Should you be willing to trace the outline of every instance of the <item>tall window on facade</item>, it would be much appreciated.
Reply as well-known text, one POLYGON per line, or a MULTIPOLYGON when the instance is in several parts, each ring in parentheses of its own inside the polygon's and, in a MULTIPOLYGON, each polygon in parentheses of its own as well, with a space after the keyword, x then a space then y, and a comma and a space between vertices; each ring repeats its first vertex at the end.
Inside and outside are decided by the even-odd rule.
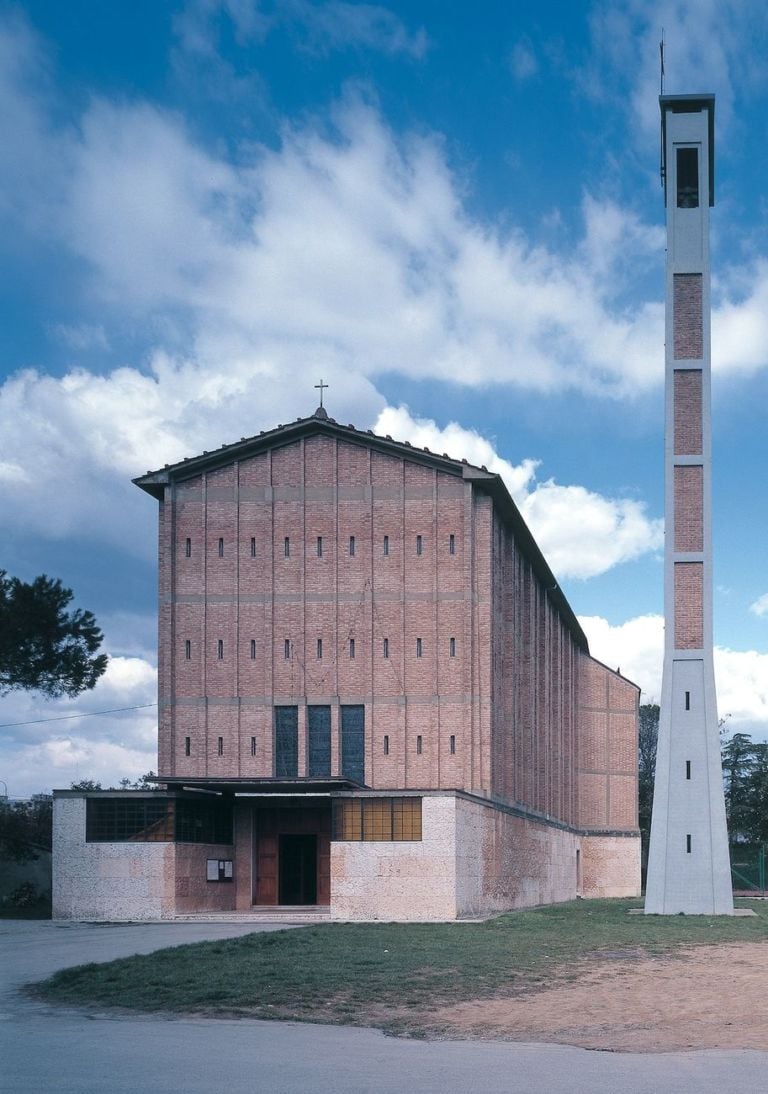
POLYGON ((224 643, 222 639, 217 640, 217 659, 222 660, 224 657, 224 643))
POLYGON ((423 552, 423 540, 421 535, 416 535, 416 552, 417 556, 421 556, 423 552))
POLYGON ((676 149, 677 201, 677 208, 698 208, 699 204, 698 157, 698 149, 681 147, 676 149))
POLYGON ((256 737, 251 735, 250 742, 250 753, 253 758, 256 754, 256 737))
POLYGON ((323 537, 318 535, 317 540, 316 549, 317 557, 323 557, 323 537))
POLYGON ((386 636, 383 640, 383 656, 385 659, 389 659, 389 640, 386 636))
POLYGON ((251 638, 250 643, 250 657, 252 660, 256 658, 256 640, 251 638))
POLYGON ((291 646, 290 639, 286 638, 284 641, 284 659, 290 659, 291 653, 291 646))
POLYGON ((308 775, 316 777, 328 777, 331 773, 331 706, 307 706, 308 740, 308 775))
POLYGON ((323 642, 322 638, 318 638, 316 645, 316 656, 317 660, 321 660, 323 656, 323 642))
POLYGON ((383 742, 383 749, 384 755, 389 755, 389 735, 384 735, 383 742))
POLYGON ((218 557, 224 557, 224 540, 221 536, 218 540, 218 557))
POLYGON ((191 640, 185 640, 185 659, 190 661, 191 657, 191 640))
POLYGON ((456 640, 454 636, 449 639, 449 654, 452 659, 456 656, 456 640))
POLYGON ((383 538, 383 552, 384 556, 389 556, 389 536, 385 535, 383 538))
POLYGON ((275 728, 274 772, 276 777, 295 778, 298 774, 298 706, 279 706, 274 708, 275 728))
POLYGON ((284 539, 284 557, 290 557, 290 538, 286 536, 284 539))
POLYGON ((223 756, 224 750, 224 740, 222 736, 219 736, 217 740, 217 752, 218 756, 223 756))
POLYGON ((450 755, 454 755, 456 751, 456 740, 455 735, 450 735, 449 745, 450 749, 450 755))
POLYGON ((191 754, 191 740, 189 736, 185 736, 185 743, 184 747, 185 751, 185 756, 189 757, 191 754))
POLYGON ((455 555, 455 535, 450 533, 449 538, 449 555, 455 555))
POLYGON ((419 636, 416 640, 416 657, 421 658, 423 654, 423 645, 422 640, 419 636))
POLYGON ((192 553, 192 549, 191 538, 186 538, 185 543, 185 556, 189 558, 192 553))
POLYGON ((355 556, 356 550, 356 545, 355 536, 349 536, 349 553, 350 557, 355 556))
POLYGON ((355 639, 350 637, 349 642, 349 655, 350 659, 355 659, 355 639))
POLYGON ((251 536, 250 543, 250 554, 252 558, 256 556, 256 538, 251 536))
POLYGON ((417 735, 416 742, 416 751, 418 755, 421 755, 423 750, 423 740, 422 735, 417 735))
POLYGON ((365 709, 363 705, 344 705, 340 707, 341 729, 341 774, 345 777, 364 785, 365 771, 365 748, 364 741, 365 719, 365 709))

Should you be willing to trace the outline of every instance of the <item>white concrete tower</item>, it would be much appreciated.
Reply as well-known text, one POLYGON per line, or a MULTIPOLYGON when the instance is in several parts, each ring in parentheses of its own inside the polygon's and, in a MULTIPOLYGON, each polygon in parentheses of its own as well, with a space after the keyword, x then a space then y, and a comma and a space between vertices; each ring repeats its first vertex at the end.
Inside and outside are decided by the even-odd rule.
POLYGON ((665 648, 659 732, 645 906, 646 914, 733 914, 733 904, 713 666, 711 518, 711 407, 709 209, 714 203, 714 95, 661 96, 662 166, 665 186, 667 237, 666 299, 665 562, 665 648))

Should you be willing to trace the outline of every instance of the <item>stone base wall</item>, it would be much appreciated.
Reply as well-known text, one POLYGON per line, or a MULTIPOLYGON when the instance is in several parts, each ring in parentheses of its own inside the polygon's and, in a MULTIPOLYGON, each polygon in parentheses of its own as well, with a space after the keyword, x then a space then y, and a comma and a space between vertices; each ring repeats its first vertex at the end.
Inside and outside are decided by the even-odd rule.
POLYGON ((53 918, 96 921, 132 921, 170 919, 177 913, 230 911, 235 907, 235 882, 207 882, 206 877, 207 858, 234 859, 232 846, 162 842, 86 842, 86 797, 54 798, 53 829, 53 918))
POLYGON ((639 836, 596 836, 581 836, 581 896, 593 898, 614 897, 639 897, 641 892, 641 848, 639 836))
POLYGON ((53 817, 53 919, 116 921, 153 920, 172 917, 174 908, 174 845, 169 843, 87 843, 85 839, 86 797, 54 798, 53 817))
POLYGON ((422 806, 422 840, 414 842, 377 842, 335 841, 331 843, 331 913, 334 918, 355 920, 420 921, 456 919, 456 893, 455 796, 423 797, 422 806))
POLYGON ((456 798, 457 889, 456 896, 457 914, 462 917, 571 900, 577 896, 577 853, 581 839, 574 833, 513 815, 490 804, 456 798))

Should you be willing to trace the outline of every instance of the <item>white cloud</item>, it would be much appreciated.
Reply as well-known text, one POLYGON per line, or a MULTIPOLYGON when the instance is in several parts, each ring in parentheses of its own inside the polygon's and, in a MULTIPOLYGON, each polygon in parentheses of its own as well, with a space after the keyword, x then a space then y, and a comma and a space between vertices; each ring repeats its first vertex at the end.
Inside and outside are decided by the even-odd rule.
POLYGON ((538 62, 535 54, 529 42, 521 40, 514 45, 510 55, 510 69, 515 79, 521 82, 531 78, 538 72, 538 62))
POLYGON ((761 617, 768 615, 768 593, 761 596, 750 605, 750 611, 754 614, 761 617))
MULTIPOLYGON (((628 620, 624 624, 612 625, 602 617, 580 617, 580 622, 588 638, 591 654, 611 667, 620 667, 622 673, 643 688, 642 702, 659 701, 661 694, 664 636, 664 621, 661 615, 648 615, 628 620)), ((728 729, 749 732, 759 739, 768 737, 768 654, 752 650, 738 651, 715 646, 714 663, 720 717, 728 716, 728 729)))
POLYGON ((375 423, 374 431, 454 457, 461 458, 501 475, 555 574, 561 578, 589 578, 605 572, 615 566, 661 548, 663 544, 663 521, 648 518, 643 503, 630 499, 610 499, 578 485, 559 485, 552 479, 536 483, 537 460, 529 458, 517 466, 500 457, 488 440, 454 422, 442 429, 431 419, 413 419, 406 407, 384 409, 375 423))
POLYGON ((88 778, 114 785, 123 777, 134 778, 157 766, 156 670, 152 664, 140 657, 119 656, 111 658, 106 672, 94 689, 75 698, 48 701, 33 693, 13 693, 3 699, 3 722, 14 724, 5 726, 0 747, 0 765, 13 798, 57 787, 67 787, 73 781, 88 778))

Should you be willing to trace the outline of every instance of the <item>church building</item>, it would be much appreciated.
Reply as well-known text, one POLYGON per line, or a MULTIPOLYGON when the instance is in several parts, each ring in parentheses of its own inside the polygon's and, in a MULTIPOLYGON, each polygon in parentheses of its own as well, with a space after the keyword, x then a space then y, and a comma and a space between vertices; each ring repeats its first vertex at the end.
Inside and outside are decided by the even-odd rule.
POLYGON ((321 405, 313 415, 141 476, 134 482, 159 503, 159 788, 154 791, 55 792, 54 917, 93 919, 154 919, 291 908, 348 920, 447 920, 586 896, 639 895, 640 844, 637 826, 637 687, 590 656, 586 636, 499 475, 461 461, 335 422, 321 405))

